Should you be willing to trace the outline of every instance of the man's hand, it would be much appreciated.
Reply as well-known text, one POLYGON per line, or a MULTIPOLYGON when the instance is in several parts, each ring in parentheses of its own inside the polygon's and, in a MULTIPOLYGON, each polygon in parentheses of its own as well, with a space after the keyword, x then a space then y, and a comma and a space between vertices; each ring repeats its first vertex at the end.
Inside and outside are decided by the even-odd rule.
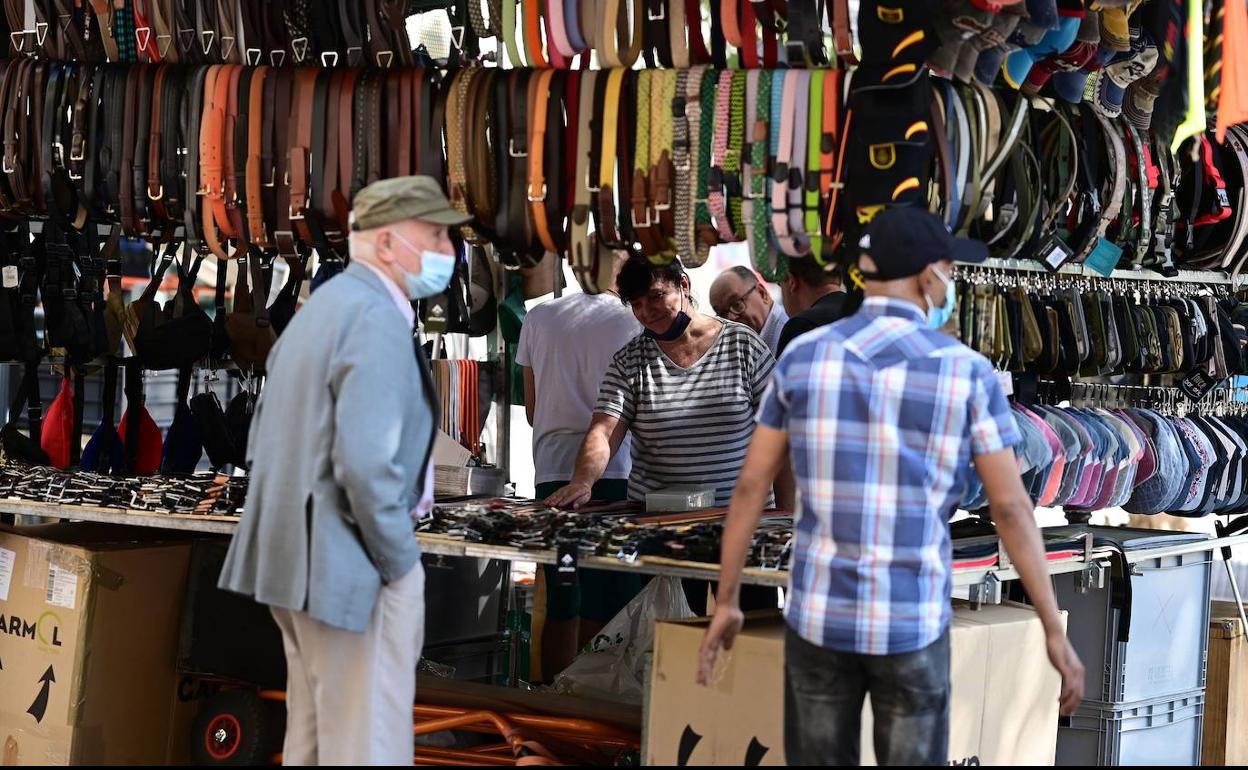
POLYGON ((1059 701, 1061 716, 1072 716, 1083 699, 1085 670, 1083 665, 1064 632, 1060 630, 1047 634, 1046 644, 1049 660, 1061 675, 1062 685, 1059 701))
POLYGON ((543 501, 546 506, 557 508, 576 508, 589 502, 592 496, 592 490, 591 485, 580 482, 573 481, 555 492, 543 501))
POLYGON ((712 679, 712 673, 721 648, 725 650, 731 649, 737 635, 743 627, 744 615, 737 605, 718 604, 715 614, 702 642, 699 657, 699 666, 697 674, 697 682, 704 686, 709 685, 712 679))

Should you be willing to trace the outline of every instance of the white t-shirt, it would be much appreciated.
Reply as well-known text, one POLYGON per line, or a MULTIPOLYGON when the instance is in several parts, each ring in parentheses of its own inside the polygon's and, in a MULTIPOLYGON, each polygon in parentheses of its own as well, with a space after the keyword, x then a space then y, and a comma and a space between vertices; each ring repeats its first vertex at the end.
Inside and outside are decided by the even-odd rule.
POLYGON ((777 352, 783 328, 789 319, 788 315, 780 301, 773 301, 772 307, 759 334, 763 339, 773 356, 777 356, 777 352))
MULTIPOLYGON (((533 435, 535 482, 540 483, 570 480, 575 469, 577 455, 591 421, 603 377, 615 354, 643 330, 631 312, 615 294, 590 295, 577 293, 543 303, 529 311, 523 323, 517 353, 517 363, 533 368, 535 383, 535 401, 533 435)), ((631 440, 627 438, 608 465, 602 478, 627 479, 631 469, 631 440)))

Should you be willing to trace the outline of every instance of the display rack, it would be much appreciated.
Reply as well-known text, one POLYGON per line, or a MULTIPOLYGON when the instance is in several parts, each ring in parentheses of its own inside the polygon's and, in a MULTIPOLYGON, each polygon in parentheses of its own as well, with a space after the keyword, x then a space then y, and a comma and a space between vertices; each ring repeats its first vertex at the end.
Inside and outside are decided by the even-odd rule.
MULTIPOLYGON (((0 501, 0 512, 45 519, 66 519, 210 534, 230 535, 238 524, 233 517, 168 514, 73 505, 60 505, 8 499, 0 501)), ((555 564, 556 550, 534 550, 467 542, 442 535, 417 534, 423 552, 430 555, 555 564)), ((599 556, 579 559, 579 567, 693 579, 716 580, 720 565, 643 556, 631 561, 599 556)), ((955 592, 966 591, 972 600, 982 603, 995 603, 1001 600, 1001 585, 1021 578, 1002 548, 998 550, 1000 562, 994 566, 955 569, 952 582, 955 592)), ((1179 546, 1133 552, 1132 561, 1214 548, 1248 544, 1248 532, 1179 546)), ((1095 571, 1103 565, 1102 557, 1093 552, 1091 542, 1086 542, 1081 556, 1047 562, 1049 575, 1095 571)), ((782 587, 787 584, 788 571, 747 567, 743 573, 743 582, 752 585, 782 587)))

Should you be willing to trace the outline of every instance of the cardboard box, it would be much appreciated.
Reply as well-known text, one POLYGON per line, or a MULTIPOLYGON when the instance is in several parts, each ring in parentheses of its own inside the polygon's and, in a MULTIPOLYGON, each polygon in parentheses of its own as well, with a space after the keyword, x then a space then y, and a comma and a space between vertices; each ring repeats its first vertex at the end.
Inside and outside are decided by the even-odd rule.
POLYGON ((1248 638, 1234 603, 1215 601, 1211 609, 1202 758, 1202 765, 1223 766, 1236 766, 1248 764, 1248 737, 1241 728, 1248 719, 1248 638))
MULTIPOLYGON (((784 621, 776 614, 750 615, 744 630, 717 668, 715 685, 703 689, 695 683, 698 650, 708 619, 660 622, 657 627, 644 759, 647 765, 714 764, 784 765, 783 724, 784 621)), ((951 633, 951 667, 950 764, 1054 764, 1061 679, 1048 663, 1043 630, 1032 608, 1007 604, 975 610, 956 608, 951 633)), ((864 764, 872 763, 870 701, 865 705, 861 745, 864 764)))
POLYGON ((0 692, 0 739, 4 764, 38 765, 163 763, 167 759, 179 626, 190 548, 184 537, 129 528, 84 524, 55 524, 20 528, 0 528, 0 660, 4 685, 0 692))

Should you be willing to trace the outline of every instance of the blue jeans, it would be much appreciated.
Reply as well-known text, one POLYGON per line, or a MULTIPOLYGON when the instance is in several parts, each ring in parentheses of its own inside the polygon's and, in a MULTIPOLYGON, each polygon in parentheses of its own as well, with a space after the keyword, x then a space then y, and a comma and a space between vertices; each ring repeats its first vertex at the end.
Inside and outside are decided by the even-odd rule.
POLYGON ((878 656, 842 653, 812 645, 789 628, 785 640, 785 747, 788 765, 860 765, 861 715, 866 694, 871 696, 874 724, 874 743, 878 765, 944 765, 948 761, 950 648, 948 631, 926 648, 912 653, 878 656))

